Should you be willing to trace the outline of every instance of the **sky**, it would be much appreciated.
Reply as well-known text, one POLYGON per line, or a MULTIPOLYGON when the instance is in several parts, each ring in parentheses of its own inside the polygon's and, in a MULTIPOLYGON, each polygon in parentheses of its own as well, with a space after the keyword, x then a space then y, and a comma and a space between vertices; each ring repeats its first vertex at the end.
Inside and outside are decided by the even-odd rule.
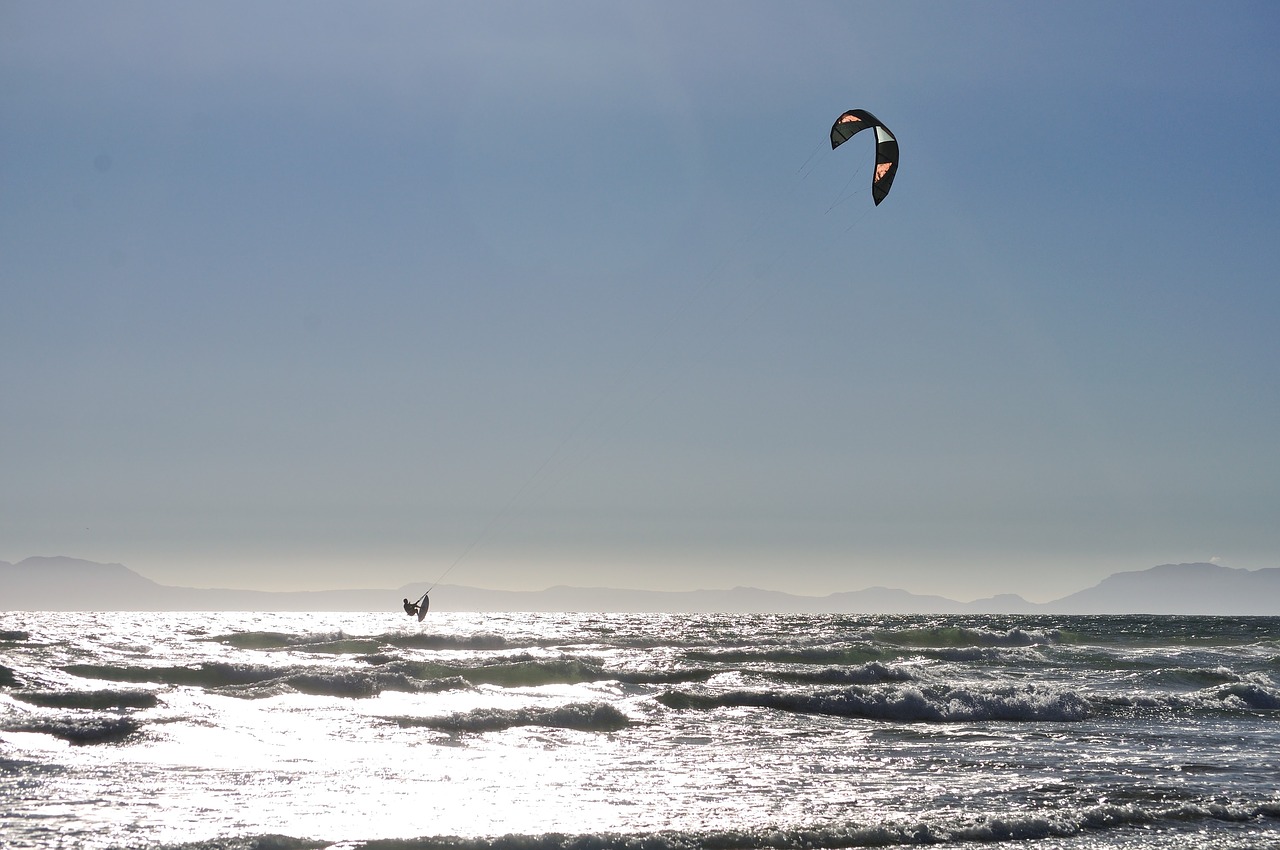
POLYGON ((0 561, 55 554, 123 564, 163 584, 281 590, 390 587, 423 580, 517 590, 567 584, 665 590, 749 586, 817 595, 881 585, 969 600, 1002 592, 1047 602, 1121 571, 1198 560, 1251 569, 1280 566, 1280 13, 1274 2, 639 3, 4 2, 0 2, 0 561), (902 160, 891 195, 877 208, 869 194, 874 145, 865 133, 832 152, 829 125, 850 107, 871 110, 898 136, 902 160))

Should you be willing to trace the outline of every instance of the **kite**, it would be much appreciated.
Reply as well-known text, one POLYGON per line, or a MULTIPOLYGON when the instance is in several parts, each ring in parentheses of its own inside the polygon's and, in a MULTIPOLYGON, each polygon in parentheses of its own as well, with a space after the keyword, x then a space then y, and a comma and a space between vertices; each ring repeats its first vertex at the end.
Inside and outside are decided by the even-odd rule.
POLYGON ((876 141, 876 163, 872 181, 872 194, 875 205, 879 205, 888 194, 897 171, 899 158, 899 148, 895 137, 887 127, 868 111, 860 109, 853 109, 842 114, 833 125, 831 131, 831 142, 833 150, 851 138, 863 129, 874 128, 876 141))

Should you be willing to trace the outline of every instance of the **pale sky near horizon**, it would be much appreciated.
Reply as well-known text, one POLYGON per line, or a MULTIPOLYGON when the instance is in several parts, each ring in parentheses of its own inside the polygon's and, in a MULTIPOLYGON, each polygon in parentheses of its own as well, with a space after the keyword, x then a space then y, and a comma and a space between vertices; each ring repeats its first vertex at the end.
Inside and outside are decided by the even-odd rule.
POLYGON ((1273 3, 655 3, 15 2, 0 2, 0 561, 56 554, 124 564, 164 584, 278 589, 386 587, 426 580, 521 590, 565 584, 677 590, 745 585, 816 595, 883 585, 966 600, 1006 591, 1040 602, 1089 586, 1112 572, 1211 558, 1234 568, 1280 567, 1280 6, 1273 3), (872 142, 865 133, 832 153, 830 122, 854 106, 874 111, 898 136, 903 158, 893 191, 879 208, 869 198, 872 142))

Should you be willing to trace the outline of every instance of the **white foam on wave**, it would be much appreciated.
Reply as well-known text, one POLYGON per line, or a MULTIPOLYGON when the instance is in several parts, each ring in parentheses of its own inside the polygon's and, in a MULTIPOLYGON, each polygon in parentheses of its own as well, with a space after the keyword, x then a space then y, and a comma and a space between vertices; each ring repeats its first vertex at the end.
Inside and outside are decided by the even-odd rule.
POLYGON ((923 648, 998 647, 1026 647, 1044 645, 1056 645, 1064 642, 1064 636, 1060 629, 1041 629, 1014 627, 1007 629, 999 629, 990 627, 941 626, 928 628, 887 629, 875 633, 876 639, 892 645, 923 648))
MULTIPOLYGON (((1170 847, 1180 844, 1173 835, 1203 822, 1243 823, 1280 817, 1280 800, 1258 803, 1186 804, 1170 808, 1150 808, 1137 805, 1099 805, 1081 809, 1002 816, 939 818, 872 824, 860 823, 794 828, 767 828, 717 831, 668 831, 632 834, 625 833, 509 835, 487 838, 440 836, 376 841, 377 850, 830 850, 834 848, 957 845, 1031 841, 1107 833, 1132 827, 1163 828, 1171 835, 1170 847)), ((366 843, 350 841, 325 846, 325 850, 364 850, 366 843)), ((275 850, 275 845, 253 845, 252 850, 275 850)))
POLYGON ((735 691, 713 695, 669 692, 658 699, 670 708, 760 707, 800 713, 904 722, 1015 721, 1080 721, 1092 715, 1088 701, 1074 692, 1042 687, 1008 687, 980 690, 934 686, 909 686, 905 687, 855 687, 837 691, 813 694, 769 691, 735 691))

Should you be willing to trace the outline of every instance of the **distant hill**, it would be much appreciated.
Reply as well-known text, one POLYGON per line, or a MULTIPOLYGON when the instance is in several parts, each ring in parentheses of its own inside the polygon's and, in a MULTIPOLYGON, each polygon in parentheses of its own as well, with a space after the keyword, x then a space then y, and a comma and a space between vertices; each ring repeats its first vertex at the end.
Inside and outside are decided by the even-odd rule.
MULTIPOLYGON (((246 590, 189 588, 161 585, 120 564, 105 564, 65 557, 30 557, 16 564, 0 563, 0 610, 101 611, 222 610, 293 611, 339 610, 376 611, 388 608, 388 598, 398 592, 388 590, 343 590, 308 592, 274 592, 246 590)), ((391 608, 397 609, 400 597, 395 595, 391 608)))
MULTIPOLYGON (((1033 604, 1013 594, 965 602, 882 587, 815 597, 745 587, 674 592, 557 586, 540 591, 501 591, 443 584, 433 592, 432 611, 457 611, 745 613, 921 613, 1093 614, 1124 613, 1254 615, 1280 615, 1280 569, 1244 570, 1203 563, 1156 566, 1147 570, 1114 574, 1095 586, 1047 604, 1033 604)), ((422 583, 399 588, 285 592, 190 588, 161 585, 120 564, 105 564, 64 557, 30 557, 16 564, 0 562, 0 610, 104 611, 203 611, 226 610, 281 611, 398 611, 401 597, 416 598, 428 588, 422 583)))
POLYGON ((1044 610, 1055 613, 1109 614, 1118 613, 1161 613, 1242 615, 1280 615, 1280 567, 1252 571, 1232 568, 1208 563, 1164 564, 1142 571, 1115 573, 1095 586, 1070 595, 1044 606, 1044 610))

